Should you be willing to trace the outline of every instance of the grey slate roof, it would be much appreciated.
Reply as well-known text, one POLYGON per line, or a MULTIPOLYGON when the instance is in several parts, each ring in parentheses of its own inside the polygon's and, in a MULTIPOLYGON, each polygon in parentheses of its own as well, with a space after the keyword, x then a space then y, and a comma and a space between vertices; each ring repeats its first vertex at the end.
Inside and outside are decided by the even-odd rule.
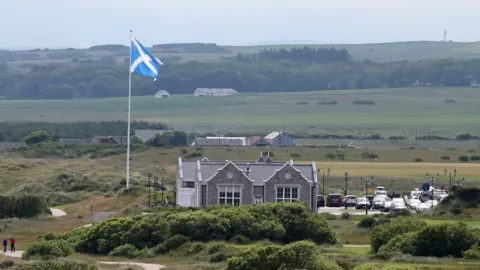
MULTIPOLYGON (((275 163, 258 163, 236 162, 232 162, 238 167, 245 172, 248 165, 250 168, 248 175, 251 179, 255 181, 255 185, 263 185, 263 181, 274 175, 276 171, 285 165, 285 163, 273 162, 275 163)), ((201 170, 202 180, 206 180, 210 178, 220 169, 226 165, 227 161, 209 161, 207 162, 200 162, 201 170)), ((197 161, 183 161, 182 166, 184 181, 193 181, 195 178, 196 169, 197 165, 197 161)), ((293 164, 294 168, 300 171, 309 182, 313 181, 315 172, 313 170, 312 165, 300 164, 297 165, 293 164)))

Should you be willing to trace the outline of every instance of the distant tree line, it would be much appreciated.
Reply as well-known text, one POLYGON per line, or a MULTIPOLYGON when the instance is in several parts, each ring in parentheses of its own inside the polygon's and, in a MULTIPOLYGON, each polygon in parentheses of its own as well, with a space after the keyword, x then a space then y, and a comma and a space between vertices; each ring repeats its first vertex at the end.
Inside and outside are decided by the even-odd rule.
POLYGON ((229 50, 214 43, 172 43, 168 44, 157 44, 152 46, 154 50, 160 50, 165 53, 230 53, 230 50, 229 50))
MULTIPOLYGON (((163 66, 159 78, 154 82, 149 78, 133 75, 132 80, 134 96, 152 95, 160 89, 165 89, 174 94, 191 94, 197 87, 232 88, 241 92, 269 92, 355 89, 410 87, 414 86, 449 87, 469 86, 480 80, 480 59, 461 60, 451 59, 436 60, 408 61, 389 63, 375 63, 367 61, 346 61, 330 63, 320 63, 292 60, 229 61, 206 63, 193 61, 184 63, 167 63, 163 66)), ((29 73, 16 73, 0 65, 0 94, 10 99, 63 99, 113 97, 126 96, 128 83, 127 66, 113 65, 108 66, 96 65, 77 66, 73 68, 57 64, 45 66, 34 66, 29 73)))
POLYGON ((346 49, 342 49, 338 50, 333 47, 328 49, 322 48, 313 48, 305 46, 301 48, 292 48, 288 50, 284 48, 280 49, 263 49, 257 54, 246 55, 239 53, 237 56, 238 60, 244 61, 249 60, 287 60, 300 61, 320 63, 330 63, 347 61, 350 59, 350 55, 346 49))
MULTIPOLYGON (((5 141, 18 142, 35 132, 41 130, 51 134, 51 140, 56 141, 60 138, 90 138, 94 135, 109 136, 125 136, 127 132, 127 121, 106 121, 104 122, 86 122, 64 123, 32 122, 0 122, 0 142, 5 141)), ((150 123, 141 121, 139 122, 135 121, 131 123, 132 136, 134 133, 135 129, 148 129, 161 130, 169 128, 165 125, 160 123, 150 123)))

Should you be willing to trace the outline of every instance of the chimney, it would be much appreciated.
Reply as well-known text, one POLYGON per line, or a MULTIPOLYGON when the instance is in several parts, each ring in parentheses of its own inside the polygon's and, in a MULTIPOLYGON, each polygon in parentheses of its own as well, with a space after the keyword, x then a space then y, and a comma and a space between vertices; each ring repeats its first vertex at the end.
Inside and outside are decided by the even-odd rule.
POLYGON ((246 173, 247 177, 250 171, 250 163, 247 163, 246 173))

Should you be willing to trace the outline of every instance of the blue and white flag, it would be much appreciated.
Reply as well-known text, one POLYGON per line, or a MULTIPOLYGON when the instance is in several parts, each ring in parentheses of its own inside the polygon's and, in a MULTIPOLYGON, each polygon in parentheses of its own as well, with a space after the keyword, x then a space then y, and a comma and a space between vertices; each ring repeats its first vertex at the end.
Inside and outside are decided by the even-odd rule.
POLYGON ((153 77, 155 81, 160 72, 160 65, 164 65, 159 59, 155 57, 139 42, 136 39, 132 38, 131 47, 131 55, 130 72, 134 72, 140 75, 153 77))

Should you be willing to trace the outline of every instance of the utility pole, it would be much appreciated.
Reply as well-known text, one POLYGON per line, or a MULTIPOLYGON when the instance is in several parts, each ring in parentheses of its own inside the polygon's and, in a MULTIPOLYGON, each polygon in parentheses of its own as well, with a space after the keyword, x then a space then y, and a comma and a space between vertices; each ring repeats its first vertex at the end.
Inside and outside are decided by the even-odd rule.
POLYGON ((415 149, 419 148, 418 147, 418 127, 415 132, 415 149))
POLYGON ((324 200, 325 202, 325 172, 323 172, 322 175, 322 192, 324 200))
MULTIPOLYGON (((361 179, 361 185, 365 184, 365 197, 368 202, 368 197, 367 199, 368 193, 368 184, 369 180, 364 180, 362 176, 361 179)), ((365 215, 368 215, 368 205, 366 205, 365 208, 365 215)), ((373 186, 373 182, 374 178, 372 175, 370 178, 371 185, 373 186)))
POLYGON ((348 172, 345 172, 345 194, 344 199, 345 209, 347 209, 347 202, 346 200, 348 184, 348 172))

